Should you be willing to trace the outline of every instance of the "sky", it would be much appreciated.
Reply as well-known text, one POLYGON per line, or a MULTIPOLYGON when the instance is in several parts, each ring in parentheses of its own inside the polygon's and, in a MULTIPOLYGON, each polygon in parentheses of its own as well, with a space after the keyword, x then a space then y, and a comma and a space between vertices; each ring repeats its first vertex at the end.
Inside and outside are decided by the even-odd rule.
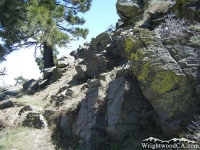
MULTIPOLYGON (((86 20, 86 23, 82 26, 81 27, 89 29, 89 33, 86 39, 81 39, 81 37, 78 41, 74 41, 70 43, 71 48, 58 48, 59 53, 58 57, 68 54, 72 51, 77 49, 80 46, 78 45, 82 45, 86 42, 90 42, 92 37, 95 37, 106 30, 108 26, 112 24, 115 25, 119 18, 116 12, 116 8, 115 3, 116 5, 117 0, 93 0, 91 8, 89 11, 83 14, 79 14, 86 20)), ((6 85, 14 85, 15 83, 14 78, 21 75, 24 77, 28 79, 37 79, 41 77, 42 75, 36 63, 35 64, 34 53, 34 47, 30 48, 24 49, 21 49, 12 53, 7 56, 7 60, 1 64, 0 63, 0 68, 4 67, 5 65, 7 75, 1 78, 0 79, 0 84, 1 86, 6 85)))

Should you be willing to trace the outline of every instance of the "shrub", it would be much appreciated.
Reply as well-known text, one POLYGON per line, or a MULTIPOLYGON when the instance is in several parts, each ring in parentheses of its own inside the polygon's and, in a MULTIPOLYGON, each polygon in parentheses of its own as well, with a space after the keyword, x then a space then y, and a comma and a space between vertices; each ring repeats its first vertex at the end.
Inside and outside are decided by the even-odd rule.
POLYGON ((185 35, 184 31, 185 32, 187 28, 188 22, 187 20, 183 18, 181 19, 175 19, 175 15, 171 13, 170 15, 169 13, 165 19, 165 24, 164 22, 161 26, 163 27, 157 29, 157 31, 163 39, 164 38, 176 39, 178 40, 185 36, 185 35))
POLYGON ((190 38, 190 41, 195 44, 200 45, 200 35, 196 35, 198 36, 194 36, 190 38))
POLYGON ((188 128, 189 132, 185 135, 186 137, 187 138, 193 140, 194 140, 198 143, 200 143, 200 120, 197 116, 196 119, 196 120, 191 123, 188 128))
POLYGON ((107 33, 114 32, 116 30, 116 26, 112 24, 107 27, 105 32, 109 32, 107 33))
POLYGON ((200 32, 200 25, 192 25, 187 27, 189 28, 188 29, 195 32, 200 32))

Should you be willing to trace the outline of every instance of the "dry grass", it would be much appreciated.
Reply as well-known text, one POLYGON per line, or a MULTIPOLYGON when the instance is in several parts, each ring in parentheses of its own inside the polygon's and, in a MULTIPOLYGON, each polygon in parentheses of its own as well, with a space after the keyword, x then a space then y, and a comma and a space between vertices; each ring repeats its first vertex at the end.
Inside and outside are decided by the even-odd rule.
POLYGON ((51 144, 50 139, 51 135, 49 134, 52 133, 48 130, 46 129, 40 130, 42 129, 32 129, 25 127, 20 127, 16 128, 11 128, 13 129, 7 128, 5 129, 0 132, 0 149, 5 150, 53 150, 54 148, 55 147, 51 144))
MULTIPOLYGON (((19 110, 23 107, 22 105, 33 105, 39 107, 45 108, 49 103, 49 99, 45 99, 50 95, 56 95, 59 89, 59 87, 71 81, 76 73, 75 69, 71 68, 65 72, 61 78, 57 80, 52 84, 45 88, 39 91, 38 91, 33 95, 23 95, 20 97, 9 97, 9 100, 13 102, 15 104, 21 104, 21 105, 16 105, 16 107, 13 107, 2 110, 0 110, 0 119, 5 125, 7 127, 0 131, 0 150, 54 150, 55 148, 53 144, 51 142, 51 137, 52 131, 48 129, 37 129, 18 126, 18 122, 17 124, 19 118, 18 114, 19 110)), ((23 89, 21 85, 18 86, 9 88, 9 90, 14 91, 23 89)), ((72 107, 71 105, 75 105, 74 107, 79 104, 75 103, 80 103, 80 100, 77 100, 77 102, 72 102, 76 104, 69 104, 68 100, 67 102, 67 106, 72 107)), ((81 97, 84 95, 81 93, 77 93, 76 97, 81 97)), ((79 87, 74 86, 75 90, 76 88, 80 89, 80 84, 79 87)))
POLYGON ((46 101, 45 102, 44 97, 36 96, 23 95, 22 97, 16 98, 10 98, 10 99, 12 102, 24 105, 33 105, 38 107, 42 107, 43 108, 47 105, 48 101, 46 101))

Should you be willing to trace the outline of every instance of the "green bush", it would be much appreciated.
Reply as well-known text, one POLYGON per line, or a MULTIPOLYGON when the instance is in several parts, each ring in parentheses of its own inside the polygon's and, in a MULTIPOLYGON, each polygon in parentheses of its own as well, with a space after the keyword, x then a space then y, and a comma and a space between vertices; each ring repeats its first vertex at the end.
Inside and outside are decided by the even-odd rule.
POLYGON ((190 41, 195 44, 200 45, 200 35, 196 35, 198 36, 194 36, 190 38, 190 41))
POLYGON ((190 25, 192 26, 188 26, 188 29, 192 31, 200 32, 200 25, 190 25))

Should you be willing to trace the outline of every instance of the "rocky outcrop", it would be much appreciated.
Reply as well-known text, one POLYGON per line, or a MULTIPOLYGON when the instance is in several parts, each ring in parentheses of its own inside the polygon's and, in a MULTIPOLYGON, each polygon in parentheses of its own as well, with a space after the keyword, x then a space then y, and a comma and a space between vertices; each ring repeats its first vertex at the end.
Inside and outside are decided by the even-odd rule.
POLYGON ((84 43, 84 45, 79 47, 78 49, 72 52, 71 51, 71 56, 74 56, 75 58, 76 59, 83 58, 84 62, 86 62, 90 60, 94 54, 96 54, 100 53, 105 50, 105 48, 112 40, 112 35, 111 37, 110 33, 104 32, 100 34, 95 38, 92 38, 91 43, 84 43))
MULTIPOLYGON (((91 43, 80 47, 70 55, 74 55, 76 60, 79 60, 79 64, 75 66, 80 83, 87 81, 85 88, 87 90, 85 97, 83 96, 79 107, 75 111, 76 116, 72 117, 67 113, 63 116, 60 122, 60 127, 66 131, 68 135, 74 135, 80 138, 85 143, 89 143, 98 137, 108 137, 112 139, 118 139, 126 137, 130 133, 134 134, 142 129, 146 129, 148 125, 152 122, 156 128, 161 129, 164 134, 169 137, 177 137, 187 126, 190 122, 193 115, 199 114, 200 83, 199 78, 200 59, 199 52, 199 48, 191 44, 190 42, 186 43, 162 37, 154 28, 164 21, 167 11, 162 13, 155 11, 145 11, 149 16, 150 21, 148 25, 133 28, 134 24, 143 17, 143 13, 150 5, 150 1, 142 1, 116 2, 117 11, 123 23, 114 33, 103 33, 92 39, 91 43)), ((198 2, 189 1, 185 3, 181 0, 181 9, 178 9, 179 13, 186 8, 188 9, 198 2)), ((178 6, 178 1, 169 1, 169 11, 178 6)), ((64 96, 71 95, 66 93, 69 86, 64 92, 64 96)), ((198 12, 196 8, 194 13, 198 12)))
POLYGON ((82 138, 84 142, 88 142, 93 140, 98 137, 103 137, 107 135, 113 138, 118 139, 123 138, 131 132, 138 130, 138 126, 144 126, 147 122, 146 118, 147 114, 152 108, 145 99, 140 92, 138 88, 138 84, 129 69, 119 69, 108 73, 99 75, 99 79, 92 79, 87 81, 88 90, 86 94, 86 98, 82 100, 80 110, 78 116, 77 122, 75 122, 75 126, 74 131, 76 135, 82 138))
MULTIPOLYGON (((199 111, 194 112, 199 103, 197 97, 195 96, 194 89, 193 85, 184 70, 183 65, 183 61, 179 62, 183 58, 189 61, 188 63, 193 63, 193 67, 199 67, 199 62, 196 58, 199 56, 194 53, 193 48, 184 47, 187 49, 191 49, 187 53, 183 50, 177 51, 173 48, 171 50, 172 56, 170 53, 161 42, 154 32, 149 33, 145 30, 139 29, 141 30, 136 30, 136 34, 132 36, 130 35, 124 38, 125 44, 126 46, 124 47, 131 62, 131 66, 133 73, 139 81, 139 85, 142 92, 159 116, 161 125, 162 123, 164 134, 173 136, 173 132, 178 131, 178 125, 180 129, 181 128, 180 124, 182 119, 187 116, 193 115, 199 111), (144 44, 140 46, 135 44, 135 41, 140 41, 144 44), (174 128, 171 127, 174 126, 174 128)), ((187 62, 185 66, 187 69, 187 62)))
MULTIPOLYGON (((183 37, 160 36, 160 31, 169 30, 168 28, 163 28, 164 24, 162 24, 155 30, 158 25, 165 20, 165 16, 167 12, 150 11, 146 11, 150 5, 151 1, 145 0, 133 0, 131 1, 117 2, 116 7, 122 23, 115 32, 108 33, 104 32, 100 34, 89 43, 86 43, 68 56, 61 58, 56 67, 50 68, 44 70, 44 79, 40 81, 31 80, 23 85, 25 90, 31 92, 35 92, 39 84, 39 89, 46 87, 48 91, 45 98, 49 102, 46 107, 51 106, 57 108, 54 110, 45 110, 29 106, 24 107, 18 111, 16 118, 20 120, 20 125, 38 128, 43 128, 47 126, 46 120, 50 121, 54 116, 59 115, 59 125, 66 135, 70 137, 78 137, 82 143, 92 143, 96 140, 101 140, 100 145, 109 141, 116 140, 122 140, 126 144, 127 137, 130 135, 136 138, 141 138, 155 135, 154 129, 160 132, 169 138, 178 137, 191 121, 194 115, 199 115, 200 83, 200 50, 198 45, 193 44, 189 39, 194 32, 190 32, 188 27, 184 32, 183 37), (137 20, 143 19, 143 15, 149 15, 147 22, 139 27, 134 26, 137 20), (75 69, 77 74, 69 79, 67 75, 60 81, 61 76, 68 74, 69 69, 75 69), (49 90, 49 86, 55 82, 56 86, 49 90), (152 130, 152 133, 145 134, 146 129, 152 130), (180 40, 182 38, 186 39, 180 40)), ((168 1, 170 9, 178 8, 178 14, 199 19, 198 15, 198 1, 189 1, 178 0, 174 1, 168 1), (189 14, 184 14, 186 10, 189 14)), ((0 109, 4 109, 11 106, 11 101, 7 103, 1 103, 0 109)), ((95 148, 93 149, 104 149, 106 148, 95 148)), ((134 145, 139 144, 134 141, 134 145)), ((160 3, 167 1, 158 1, 160 3)), ((140 149, 135 147, 131 149, 140 149)), ((108 145, 107 149, 111 149, 108 145)))

